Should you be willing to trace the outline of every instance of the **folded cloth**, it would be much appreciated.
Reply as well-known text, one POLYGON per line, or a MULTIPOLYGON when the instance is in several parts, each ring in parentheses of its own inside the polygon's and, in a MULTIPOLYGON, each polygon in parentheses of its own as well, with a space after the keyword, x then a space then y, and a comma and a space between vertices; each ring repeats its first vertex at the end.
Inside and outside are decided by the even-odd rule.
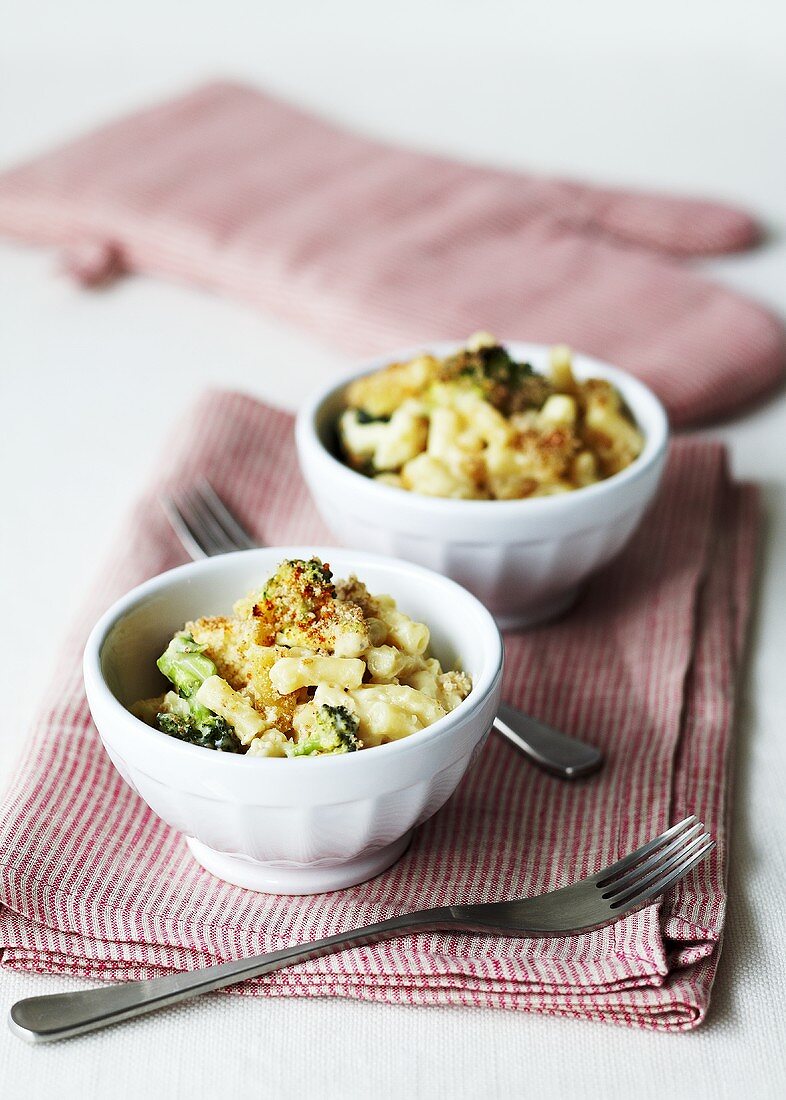
POLYGON ((477 329, 491 329, 499 338, 570 344, 637 373, 662 397, 675 424, 693 423, 732 412, 776 386, 786 367, 783 327, 759 306, 696 275, 675 257, 738 249, 754 243, 758 230, 748 215, 715 203, 597 188, 467 164, 389 146, 352 134, 248 87, 218 82, 137 114, 0 176, 0 232, 67 248, 67 267, 88 286, 126 270, 158 273, 226 291, 310 330, 343 350, 360 355, 437 338, 461 339, 477 329))
POLYGON ((311 898, 268 896, 244 891, 213 878, 190 857, 183 837, 159 820, 123 782, 100 745, 83 692, 80 661, 86 631, 101 611, 126 589, 186 558, 156 501, 161 490, 183 487, 205 474, 246 524, 268 545, 328 542, 296 468, 291 417, 235 393, 205 396, 176 441, 172 473, 138 504, 71 643, 0 813, 0 946, 5 967, 105 979, 140 978, 279 948, 427 906, 514 898, 556 888, 611 863, 690 812, 700 815, 718 839, 717 851, 662 901, 607 928, 585 935, 528 941, 479 936, 425 933, 312 961, 246 984, 241 992, 269 996, 341 996, 396 1003, 491 1006, 593 1018, 641 1026, 686 1030, 705 1018, 724 925, 728 767, 734 683, 748 610, 757 524, 756 492, 730 483, 721 446, 692 439, 675 442, 659 501, 624 554, 591 582, 578 606, 564 620, 506 639, 505 698, 528 712, 600 745, 607 758, 603 772, 585 782, 566 784, 533 768, 506 743, 492 737, 448 804, 417 831, 409 851, 388 873, 357 887, 311 898))

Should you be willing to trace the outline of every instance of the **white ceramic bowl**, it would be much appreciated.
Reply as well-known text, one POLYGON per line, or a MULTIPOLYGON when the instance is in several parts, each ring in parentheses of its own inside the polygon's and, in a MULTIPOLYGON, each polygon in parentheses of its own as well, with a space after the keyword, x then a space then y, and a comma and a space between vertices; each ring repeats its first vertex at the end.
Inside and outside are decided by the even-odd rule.
POLYGON ((258 549, 204 560, 169 571, 132 590, 107 611, 91 633, 84 656, 84 675, 89 704, 103 744, 120 774, 160 817, 186 835, 192 854, 207 870, 236 885, 274 893, 314 893, 346 887, 379 874, 404 852, 414 828, 435 813, 452 793, 489 732, 499 703, 503 653, 500 635, 492 617, 476 599, 454 583, 413 564, 367 554, 310 546, 258 549), (186 621, 202 615, 228 614, 236 598, 259 586, 283 559, 314 554, 329 562, 338 578, 355 572, 374 593, 391 593, 404 611, 431 627, 431 650, 447 669, 457 663, 473 677, 473 691, 451 714, 409 738, 346 755, 296 759, 255 758, 219 753, 178 741, 140 722, 125 707, 164 690, 154 662, 174 632, 186 621))
MULTIPOLYGON (((349 379, 318 392, 299 412, 296 430, 300 466, 321 516, 337 538, 346 545, 409 559, 451 578, 475 594, 491 610, 502 628, 526 627, 559 614, 571 605, 585 580, 622 550, 640 522, 658 487, 667 454, 668 426, 665 410, 653 393, 642 383, 624 371, 583 355, 574 355, 574 372, 579 379, 595 376, 610 380, 620 391, 646 436, 643 452, 626 470, 600 483, 562 495, 513 501, 468 501, 428 497, 373 481, 348 467, 336 457, 336 421, 345 404, 344 395, 349 379)), ((391 362, 406 360, 426 350, 442 356, 460 349, 461 343, 407 349, 373 360, 357 375, 370 373, 391 362)), ((512 355, 542 371, 547 370, 549 347, 506 341, 512 355)))

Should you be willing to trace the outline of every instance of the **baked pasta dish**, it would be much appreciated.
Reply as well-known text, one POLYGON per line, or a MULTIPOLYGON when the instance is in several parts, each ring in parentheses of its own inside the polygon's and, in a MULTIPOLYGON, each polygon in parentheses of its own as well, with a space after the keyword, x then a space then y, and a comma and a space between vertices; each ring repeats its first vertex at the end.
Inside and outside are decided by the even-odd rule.
POLYGON ((284 561, 263 587, 237 602, 230 617, 209 617, 186 623, 174 636, 156 664, 173 688, 157 697, 140 701, 130 708, 137 717, 173 737, 212 749, 255 756, 300 757, 352 752, 403 738, 435 722, 457 706, 471 692, 471 678, 462 671, 443 671, 439 661, 429 655, 429 628, 404 614, 389 595, 372 595, 357 577, 335 581, 328 565, 316 558, 284 561))
POLYGON ((570 349, 553 347, 548 374, 537 373, 529 363, 518 362, 489 334, 477 334, 457 353, 444 358, 423 354, 407 362, 395 363, 352 382, 346 392, 347 405, 338 422, 339 444, 344 461, 358 471, 391 486, 431 496, 464 499, 511 500, 569 492, 608 478, 630 465, 643 449, 643 436, 617 389, 607 379, 591 378, 578 382, 573 373, 570 349))

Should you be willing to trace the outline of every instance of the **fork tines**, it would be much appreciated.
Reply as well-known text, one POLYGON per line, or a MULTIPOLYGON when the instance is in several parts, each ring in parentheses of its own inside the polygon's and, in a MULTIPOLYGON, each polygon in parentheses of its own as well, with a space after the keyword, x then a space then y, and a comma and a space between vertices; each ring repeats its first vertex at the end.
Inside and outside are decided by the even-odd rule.
POLYGON ((257 545, 224 504, 207 479, 202 477, 192 488, 162 498, 161 503, 174 530, 192 558, 202 558, 244 549, 251 549, 257 545))
POLYGON ((715 846, 715 841, 700 821, 691 815, 604 871, 596 884, 612 911, 621 908, 630 909, 662 894, 709 854, 715 846))

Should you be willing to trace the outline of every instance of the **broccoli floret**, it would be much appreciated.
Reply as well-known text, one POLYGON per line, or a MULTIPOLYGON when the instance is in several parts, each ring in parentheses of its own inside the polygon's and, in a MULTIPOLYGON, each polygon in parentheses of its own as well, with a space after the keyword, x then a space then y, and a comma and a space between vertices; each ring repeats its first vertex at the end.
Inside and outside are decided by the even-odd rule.
POLYGON ((554 388, 543 375, 536 374, 529 363, 520 363, 513 360, 505 348, 495 344, 461 351, 445 360, 440 370, 440 381, 461 383, 477 389, 484 398, 507 416, 529 407, 541 407, 554 388))
POLYGON ((223 718, 217 715, 212 715, 192 728, 190 741, 194 744, 219 751, 235 753, 242 753, 244 750, 231 725, 223 718))
POLYGON ((313 722, 309 724, 305 737, 292 744, 289 754, 293 756, 300 756, 320 754, 341 754, 357 750, 362 747, 357 735, 359 723, 358 717, 343 706, 335 706, 322 704, 316 708, 313 722))
POLYGON ((189 743, 220 751, 239 753, 243 751, 242 746, 230 724, 223 718, 214 714, 193 700, 169 696, 168 701, 170 710, 159 712, 156 719, 158 727, 161 731, 189 743))
POLYGON ((268 582, 251 610, 253 616, 268 627, 272 642, 278 639, 290 646, 301 646, 318 652, 356 658, 369 644, 367 627, 360 608, 338 601, 330 567, 316 558, 308 560, 285 560, 268 582))
POLYGON ((189 740, 190 722, 188 717, 168 711, 161 711, 156 717, 157 726, 163 732, 182 740, 189 740))
POLYGON ((307 644, 302 636, 320 617, 325 608, 335 601, 335 591, 330 567, 316 558, 306 560, 284 560, 255 599, 251 613, 256 620, 268 626, 271 633, 271 644, 277 634, 285 634, 287 644, 307 644))
POLYGON ((216 666, 210 658, 204 655, 205 646, 199 645, 189 633, 179 632, 173 637, 165 651, 157 661, 157 666, 164 676, 169 679, 184 697, 189 697, 195 693, 205 679, 216 674, 216 666))
POLYGON ((387 423, 391 420, 391 415, 374 415, 363 408, 354 409, 355 416, 357 423, 363 425, 371 423, 387 423))
POLYGON ((325 603, 335 598, 335 590, 332 573, 328 565, 315 558, 307 560, 284 560, 268 581, 262 593, 262 602, 270 601, 279 608, 283 607, 294 622, 301 622, 316 614, 325 603))

